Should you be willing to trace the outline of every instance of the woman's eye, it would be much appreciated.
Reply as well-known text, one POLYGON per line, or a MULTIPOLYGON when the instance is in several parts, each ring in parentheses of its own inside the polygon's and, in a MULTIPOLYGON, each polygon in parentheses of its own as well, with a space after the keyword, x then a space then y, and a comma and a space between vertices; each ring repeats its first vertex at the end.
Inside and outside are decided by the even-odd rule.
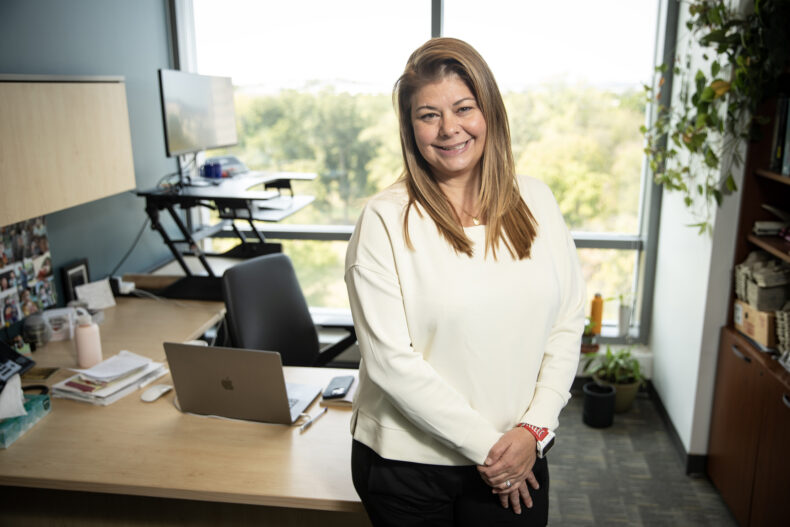
POLYGON ((427 121, 437 117, 439 115, 435 113, 425 113, 427 114, 422 114, 417 118, 423 121, 427 121))
POLYGON ((466 106, 458 109, 458 113, 465 113, 472 110, 474 108, 470 106, 466 106))

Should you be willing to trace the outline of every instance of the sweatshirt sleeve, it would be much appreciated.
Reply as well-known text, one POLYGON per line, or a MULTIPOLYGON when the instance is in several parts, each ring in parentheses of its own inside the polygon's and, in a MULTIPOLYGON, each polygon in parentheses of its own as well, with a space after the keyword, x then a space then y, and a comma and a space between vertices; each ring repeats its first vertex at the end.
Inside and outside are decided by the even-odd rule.
MULTIPOLYGON (((556 201, 547 186, 543 187, 546 195, 541 197, 551 204, 552 212, 548 216, 552 222, 549 231, 561 288, 561 301, 557 316, 550 330, 536 384, 535 393, 528 409, 524 415, 522 421, 538 426, 554 429, 559 425, 558 415, 570 398, 570 388, 577 372, 580 352, 581 335, 584 327, 585 285, 574 241, 565 223, 556 201)), ((544 230, 549 225, 543 225, 544 230)))
POLYGON ((392 237, 402 236, 399 228, 389 229, 384 219, 374 210, 366 208, 358 222, 348 250, 345 275, 360 352, 370 380, 381 388, 390 401, 402 414, 419 428, 457 451, 475 463, 482 464, 491 448, 502 434, 495 427, 478 413, 460 393, 441 378, 433 368, 411 344, 401 291, 393 254, 392 237))

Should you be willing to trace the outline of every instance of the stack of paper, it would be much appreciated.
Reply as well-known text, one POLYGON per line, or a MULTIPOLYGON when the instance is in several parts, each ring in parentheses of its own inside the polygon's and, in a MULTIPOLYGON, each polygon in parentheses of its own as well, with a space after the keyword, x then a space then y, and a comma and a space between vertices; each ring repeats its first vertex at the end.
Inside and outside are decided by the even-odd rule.
POLYGON ((77 374, 61 382, 54 385, 52 393, 54 397, 71 399, 88 402, 98 405, 107 405, 112 403, 167 373, 167 367, 163 364, 125 350, 105 360, 92 368, 83 370, 74 369, 77 374))

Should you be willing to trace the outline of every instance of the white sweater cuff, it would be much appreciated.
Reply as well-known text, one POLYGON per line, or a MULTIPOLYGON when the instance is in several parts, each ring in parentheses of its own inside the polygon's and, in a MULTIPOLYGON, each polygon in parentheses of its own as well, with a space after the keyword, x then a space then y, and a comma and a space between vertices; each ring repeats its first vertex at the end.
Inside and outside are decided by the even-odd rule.
POLYGON ((491 429, 490 425, 486 424, 486 426, 478 427, 474 427, 469 433, 461 444, 459 449, 462 454, 478 465, 483 465, 487 457, 490 450, 500 438, 502 434, 491 429))
POLYGON ((567 400, 554 390, 544 387, 538 387, 528 410, 524 415, 522 421, 536 426, 548 428, 552 430, 556 429, 559 424, 558 417, 567 400))

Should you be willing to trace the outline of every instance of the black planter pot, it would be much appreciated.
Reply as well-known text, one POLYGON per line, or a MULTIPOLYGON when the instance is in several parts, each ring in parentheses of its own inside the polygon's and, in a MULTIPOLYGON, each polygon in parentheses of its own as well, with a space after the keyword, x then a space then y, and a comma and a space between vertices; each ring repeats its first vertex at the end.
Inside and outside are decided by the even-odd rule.
POLYGON ((614 416, 615 402, 615 388, 611 386, 600 385, 594 382, 590 382, 583 385, 584 398, 583 413, 582 417, 584 423, 591 427, 598 428, 604 428, 612 425, 614 416))

